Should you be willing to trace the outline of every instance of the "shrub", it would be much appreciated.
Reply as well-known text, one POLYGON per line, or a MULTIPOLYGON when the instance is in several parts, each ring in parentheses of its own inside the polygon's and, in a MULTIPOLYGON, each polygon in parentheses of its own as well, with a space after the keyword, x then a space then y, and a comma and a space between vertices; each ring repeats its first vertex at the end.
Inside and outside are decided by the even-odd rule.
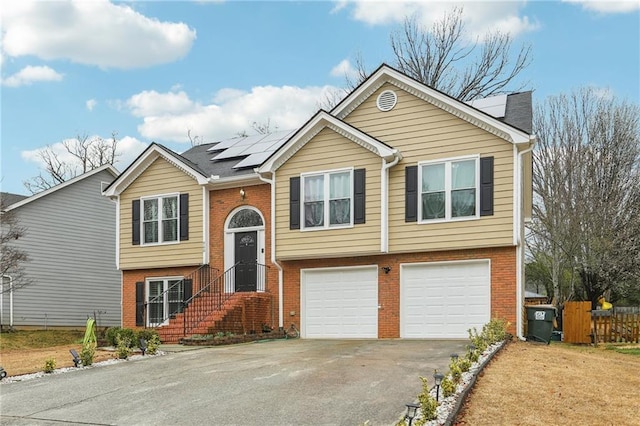
POLYGON ((457 387, 455 383, 448 377, 450 376, 446 376, 442 381, 441 383, 441 387, 443 394, 444 397, 446 398, 455 394, 457 387))
POLYGON ((147 353, 151 355, 155 355, 161 342, 159 337, 157 333, 154 333, 147 341, 147 353))
POLYGON ((458 366, 462 372, 468 372, 470 369, 472 364, 470 360, 467 358, 460 358, 457 363, 459 365, 458 366))
POLYGON ((79 356, 82 361, 82 365, 87 366, 88 366, 92 365, 94 358, 96 350, 96 346, 91 344, 86 344, 88 345, 83 345, 83 346, 79 355, 79 356))
POLYGON ((110 346, 116 347, 117 345, 117 337, 120 332, 123 328, 116 326, 112 327, 109 327, 105 332, 105 338, 110 346))
POLYGON ((132 329, 126 328, 122 328, 118 334, 121 338, 121 339, 125 340, 129 342, 129 348, 131 349, 137 347, 138 341, 136 338, 136 331, 132 329))
POLYGON ((131 345, 132 343, 130 338, 119 334, 116 337, 116 354, 119 359, 127 359, 131 354, 131 345))
POLYGON ((49 358, 45 360, 43 371, 46 373, 51 373, 55 370, 56 366, 56 362, 55 358, 49 358))
POLYGON ((427 379, 423 377, 419 377, 422 382, 422 392, 418 396, 418 400, 420 404, 420 409, 423 416, 414 423, 418 426, 425 425, 427 421, 437 419, 437 406, 438 404, 436 400, 430 393, 427 379))
POLYGON ((449 370, 451 377, 454 382, 454 383, 458 383, 461 379, 462 375, 462 371, 457 361, 452 360, 449 366, 449 370))

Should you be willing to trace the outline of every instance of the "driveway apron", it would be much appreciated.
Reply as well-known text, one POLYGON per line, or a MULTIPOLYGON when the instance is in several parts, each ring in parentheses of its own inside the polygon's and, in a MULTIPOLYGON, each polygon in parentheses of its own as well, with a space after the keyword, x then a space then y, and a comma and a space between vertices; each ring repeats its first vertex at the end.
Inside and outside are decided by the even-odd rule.
POLYGON ((52 425, 61 423, 103 425, 167 425, 190 424, 227 425, 358 425, 368 420, 370 425, 392 425, 402 416, 406 403, 413 402, 421 387, 419 376, 426 376, 432 384, 434 368, 445 373, 451 352, 463 353, 467 341, 395 340, 284 340, 191 350, 110 365, 98 366, 21 382, 0 384, 0 425, 52 425))

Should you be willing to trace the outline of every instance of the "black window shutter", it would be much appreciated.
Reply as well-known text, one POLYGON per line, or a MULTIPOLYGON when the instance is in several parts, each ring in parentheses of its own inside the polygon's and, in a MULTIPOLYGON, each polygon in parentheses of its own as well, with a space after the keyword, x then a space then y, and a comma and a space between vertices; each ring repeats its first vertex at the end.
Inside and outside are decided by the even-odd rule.
POLYGON ((290 229, 300 229, 300 177, 291 177, 290 180, 290 229))
POLYGON ((484 157, 480 159, 480 216, 486 216, 495 214, 494 213, 494 157, 484 157))
POLYGON ((188 301, 193 295, 193 280, 191 279, 184 279, 183 281, 184 285, 183 292, 184 290, 184 295, 183 297, 184 301, 188 301))
POLYGON ((132 203, 132 245, 140 245, 140 220, 141 219, 140 212, 140 200, 133 200, 132 203))
POLYGON ((145 315, 144 311, 145 303, 145 282, 136 282, 136 326, 145 326, 145 315))
POLYGON ((361 224, 365 223, 365 197, 366 169, 355 169, 354 172, 354 224, 361 224))
POLYGON ((189 214, 189 201, 188 203, 189 196, 188 192, 180 195, 180 219, 179 223, 180 229, 180 241, 189 240, 189 220, 188 222, 189 214))
POLYGON ((418 206, 418 166, 409 166, 405 168, 405 222, 417 222, 418 206))

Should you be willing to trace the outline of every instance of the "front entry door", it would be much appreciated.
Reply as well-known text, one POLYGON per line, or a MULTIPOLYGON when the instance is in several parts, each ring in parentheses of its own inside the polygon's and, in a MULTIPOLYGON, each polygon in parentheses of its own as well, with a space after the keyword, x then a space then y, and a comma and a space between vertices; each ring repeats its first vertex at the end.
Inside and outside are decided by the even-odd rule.
POLYGON ((235 273, 235 292, 252 292, 257 291, 257 231, 251 231, 249 232, 239 232, 235 233, 235 261, 237 265, 235 273))

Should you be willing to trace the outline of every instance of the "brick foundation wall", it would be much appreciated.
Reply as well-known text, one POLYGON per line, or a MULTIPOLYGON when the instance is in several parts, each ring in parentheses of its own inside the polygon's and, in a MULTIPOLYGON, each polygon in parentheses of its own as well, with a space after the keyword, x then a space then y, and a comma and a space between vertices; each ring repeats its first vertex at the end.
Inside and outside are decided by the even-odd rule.
POLYGON ((300 330, 300 270, 308 268, 372 265, 376 264, 379 267, 390 266, 391 270, 387 275, 379 268, 378 283, 378 303, 381 307, 378 319, 378 338, 400 338, 400 263, 433 262, 482 259, 491 259, 491 317, 505 319, 510 322, 509 332, 515 333, 516 315, 516 247, 498 248, 387 255, 328 259, 321 259, 280 262, 284 269, 284 327, 288 327, 293 323, 300 330))

